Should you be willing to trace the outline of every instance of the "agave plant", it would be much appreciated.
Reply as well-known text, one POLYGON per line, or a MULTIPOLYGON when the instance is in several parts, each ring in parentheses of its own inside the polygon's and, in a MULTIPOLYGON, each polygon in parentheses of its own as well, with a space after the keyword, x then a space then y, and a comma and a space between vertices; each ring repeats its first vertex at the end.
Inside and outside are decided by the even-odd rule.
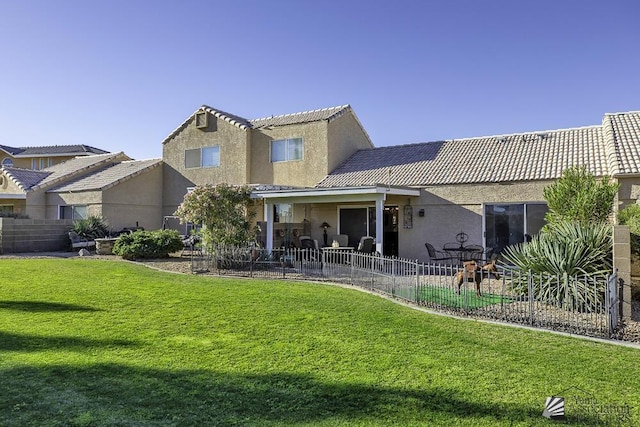
POLYGON ((503 254, 506 261, 512 264, 523 273, 512 280, 512 286, 515 291, 525 294, 529 292, 529 277, 533 276, 535 298, 543 302, 557 304, 567 309, 578 309, 582 311, 593 311, 603 302, 604 284, 603 278, 612 271, 612 247, 611 228, 608 224, 582 225, 576 222, 562 221, 549 226, 544 232, 535 237, 529 242, 508 247, 503 254))
POLYGON ((104 237, 108 235, 110 230, 107 221, 98 216, 88 216, 87 218, 73 221, 72 231, 74 231, 79 235, 89 239, 92 239, 104 237))

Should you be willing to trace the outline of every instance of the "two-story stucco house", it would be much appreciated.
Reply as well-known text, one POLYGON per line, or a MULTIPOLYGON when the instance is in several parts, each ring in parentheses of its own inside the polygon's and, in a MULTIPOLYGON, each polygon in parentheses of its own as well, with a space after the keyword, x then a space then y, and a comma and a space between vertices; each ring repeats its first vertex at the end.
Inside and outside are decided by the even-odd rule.
MULTIPOLYGON (((346 159, 359 150, 374 148, 371 141, 349 105, 250 120, 204 105, 189 117, 163 141, 164 176, 163 181, 164 215, 172 215, 189 189, 197 185, 221 183, 254 185, 258 188, 280 188, 285 187, 306 188, 313 187, 346 159)), ((292 203, 275 199, 265 200, 264 205, 258 209, 259 220, 268 222, 264 240, 274 243, 265 236, 274 236, 273 227, 280 228, 284 224, 295 224, 296 234, 309 233, 310 219, 315 217, 308 203, 292 203)), ((283 243, 276 237, 276 245, 283 243)))
POLYGON ((265 224, 264 242, 270 249, 283 243, 278 232, 286 224, 299 234, 308 234, 322 243, 325 223, 330 243, 337 234, 348 235, 348 246, 356 246, 361 236, 375 236, 377 250, 383 254, 427 260, 426 242, 440 249, 446 243, 456 244, 461 232, 466 240, 465 244, 475 243, 499 252, 507 245, 522 242, 526 234, 535 235, 544 224, 546 208, 542 190, 571 166, 584 166, 597 177, 611 176, 621 184, 617 206, 635 202, 640 194, 640 112, 605 114, 602 124, 585 127, 422 143, 375 148, 350 107, 346 106, 250 120, 203 105, 163 141, 164 179, 164 215, 171 215, 190 187, 208 183, 250 184, 255 186, 254 194, 261 202, 260 213, 265 224))

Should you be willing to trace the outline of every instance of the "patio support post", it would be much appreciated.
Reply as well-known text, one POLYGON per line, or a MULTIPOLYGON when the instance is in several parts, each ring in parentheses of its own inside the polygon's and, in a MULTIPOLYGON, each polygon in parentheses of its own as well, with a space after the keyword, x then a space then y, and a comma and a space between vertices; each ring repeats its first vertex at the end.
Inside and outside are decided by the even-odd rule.
POLYGON ((269 254, 273 249, 273 237, 274 223, 273 204, 265 200, 264 207, 265 211, 264 213, 264 217, 266 221, 266 248, 269 254))
POLYGON ((384 204, 385 198, 384 194, 379 194, 376 198, 375 212, 376 220, 376 251, 382 255, 384 255, 383 250, 383 228, 384 208, 384 204))

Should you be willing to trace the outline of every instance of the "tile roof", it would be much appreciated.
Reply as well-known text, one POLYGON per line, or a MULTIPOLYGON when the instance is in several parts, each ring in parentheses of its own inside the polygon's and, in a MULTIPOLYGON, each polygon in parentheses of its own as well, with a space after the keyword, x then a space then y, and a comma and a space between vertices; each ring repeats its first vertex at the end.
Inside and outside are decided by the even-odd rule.
POLYGON ((200 107, 164 139, 163 144, 167 143, 177 135, 190 123, 194 120, 195 116, 198 112, 205 111, 244 130, 267 127, 272 127, 326 120, 329 122, 351 110, 349 104, 345 105, 314 110, 268 117, 250 120, 223 111, 206 105, 200 107))
POLYGON ((633 112, 617 113, 605 114, 603 121, 603 131, 612 154, 610 157, 610 161, 615 164, 615 174, 636 174, 640 173, 640 111, 633 112))
POLYGON ((24 149, 19 148, 11 147, 3 145, 0 145, 0 149, 4 151, 13 156, 14 156, 22 151, 24 149))
POLYGON ((131 178, 151 168, 159 166, 163 160, 159 159, 148 159, 146 160, 131 160, 113 164, 109 164, 103 168, 88 175, 79 177, 70 181, 49 189, 47 192, 69 192, 86 191, 105 190, 121 182, 131 178))
POLYGON ((107 151, 90 146, 81 144, 79 145, 60 145, 50 146, 28 147, 12 147, 0 145, 0 148, 15 157, 52 156, 74 156, 100 154, 105 154, 109 152, 107 151))
POLYGON ((565 168, 574 165, 584 165, 596 176, 609 175, 613 172, 607 162, 607 153, 601 125, 588 127, 441 141, 360 150, 332 172, 319 183, 317 187, 344 187, 381 184, 404 186, 414 186, 542 180, 559 178, 565 168))
POLYGON ((46 178, 52 172, 38 171, 34 170, 10 167, 2 167, 1 169, 9 179, 11 179, 18 187, 24 191, 26 191, 46 178))
POLYGON ((37 184, 35 187, 41 188, 53 185, 60 182, 65 181, 75 176, 78 176, 102 165, 131 159, 123 153, 119 153, 112 153, 97 155, 85 156, 77 157, 49 167, 42 170, 42 171, 51 173, 37 184))
POLYGON ((274 126, 283 126, 293 124, 305 123, 326 120, 331 121, 351 110, 349 104, 345 105, 308 111, 282 115, 266 117, 252 120, 250 121, 251 125, 255 128, 274 126))

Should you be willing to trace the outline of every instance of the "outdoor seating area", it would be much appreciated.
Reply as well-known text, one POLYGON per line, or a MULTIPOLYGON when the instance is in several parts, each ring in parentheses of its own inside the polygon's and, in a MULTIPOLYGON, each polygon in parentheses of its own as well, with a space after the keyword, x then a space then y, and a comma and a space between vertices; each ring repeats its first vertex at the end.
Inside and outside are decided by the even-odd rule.
POLYGON ((81 236, 74 231, 70 231, 68 234, 70 242, 70 246, 71 250, 82 249, 82 248, 87 249, 95 248, 96 244, 95 240, 90 240, 86 238, 81 236))
POLYGON ((485 249, 483 246, 475 244, 466 244, 468 237, 466 233, 462 232, 457 234, 455 243, 445 243, 441 250, 436 249, 430 242, 424 243, 428 253, 430 263, 443 263, 449 265, 461 265, 466 262, 471 261, 480 261, 487 262, 494 258, 494 252, 493 248, 489 248, 485 249))

